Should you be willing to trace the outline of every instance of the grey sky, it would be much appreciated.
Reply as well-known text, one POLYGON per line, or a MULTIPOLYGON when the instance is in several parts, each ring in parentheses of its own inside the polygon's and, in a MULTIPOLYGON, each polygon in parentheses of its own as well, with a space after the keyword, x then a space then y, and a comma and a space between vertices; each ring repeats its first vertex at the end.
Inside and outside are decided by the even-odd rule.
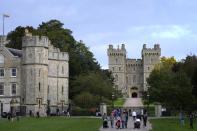
MULTIPOLYGON (((116 48, 118 44, 125 43, 129 58, 141 58, 141 50, 143 43, 147 43, 147 47, 153 47, 154 43, 159 43, 162 49, 162 56, 175 56, 175 58, 180 60, 188 54, 197 52, 197 29, 196 25, 197 21, 197 1, 195 0, 57 0, 2 0, 0 7, 0 14, 8 14, 11 16, 5 20, 6 26, 5 24, 6 33, 14 29, 19 25, 23 26, 27 25, 37 27, 43 21, 47 21, 53 19, 57 19, 64 23, 64 27, 72 30, 74 37, 78 40, 83 40, 94 54, 96 58, 103 68, 107 68, 108 61, 106 51, 109 44, 113 44, 116 48)), ((0 24, 2 25, 2 21, 1 19, 0 24)), ((3 30, 1 25, 0 30, 3 30)))

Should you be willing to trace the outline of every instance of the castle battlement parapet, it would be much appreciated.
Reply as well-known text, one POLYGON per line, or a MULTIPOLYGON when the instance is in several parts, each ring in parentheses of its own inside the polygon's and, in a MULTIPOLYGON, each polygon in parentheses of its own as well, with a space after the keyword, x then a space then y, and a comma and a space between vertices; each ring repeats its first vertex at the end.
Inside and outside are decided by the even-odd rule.
POLYGON ((53 60, 64 60, 68 61, 69 60, 69 56, 67 52, 53 52, 49 51, 49 56, 48 57, 50 61, 50 59, 53 60))
POLYGON ((48 48, 50 41, 48 38, 49 37, 43 36, 39 37, 41 36, 24 36, 22 40, 22 47, 29 47, 33 46, 36 47, 34 46, 44 47, 48 48))

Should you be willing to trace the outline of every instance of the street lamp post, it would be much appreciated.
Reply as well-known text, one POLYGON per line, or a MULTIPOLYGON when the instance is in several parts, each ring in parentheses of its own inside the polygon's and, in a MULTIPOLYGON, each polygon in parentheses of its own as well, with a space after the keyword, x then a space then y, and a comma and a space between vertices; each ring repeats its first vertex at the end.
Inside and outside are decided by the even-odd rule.
POLYGON ((147 114, 149 114, 149 110, 150 98, 149 89, 150 87, 147 83, 147 95, 148 101, 147 114))
POLYGON ((112 94, 112 109, 114 109, 114 94, 112 94))

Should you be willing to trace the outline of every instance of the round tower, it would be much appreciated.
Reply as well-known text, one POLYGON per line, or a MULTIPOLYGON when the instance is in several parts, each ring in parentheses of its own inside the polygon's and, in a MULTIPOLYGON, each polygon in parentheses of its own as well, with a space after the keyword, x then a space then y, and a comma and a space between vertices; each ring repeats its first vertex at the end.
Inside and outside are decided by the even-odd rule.
POLYGON ((48 45, 49 41, 47 37, 41 36, 43 37, 35 36, 34 36, 26 30, 25 35, 23 38, 22 43, 22 50, 23 54, 22 59, 22 73, 23 93, 22 100, 26 106, 26 112, 32 111, 35 113, 36 111, 40 111, 40 115, 45 116, 46 114, 47 96, 48 76, 48 45))

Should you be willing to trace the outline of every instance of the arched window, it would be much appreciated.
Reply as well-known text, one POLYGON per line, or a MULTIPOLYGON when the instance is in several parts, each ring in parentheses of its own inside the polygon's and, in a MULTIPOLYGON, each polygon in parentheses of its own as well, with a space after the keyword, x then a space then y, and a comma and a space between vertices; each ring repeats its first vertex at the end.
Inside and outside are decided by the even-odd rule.
POLYGON ((1 53, 0 56, 0 63, 4 63, 4 57, 1 53))
POLYGON ((41 86, 40 88, 41 85, 39 81, 39 83, 39 93, 40 91, 41 86))
POLYGON ((62 96, 64 92, 64 87, 62 85, 62 96))

